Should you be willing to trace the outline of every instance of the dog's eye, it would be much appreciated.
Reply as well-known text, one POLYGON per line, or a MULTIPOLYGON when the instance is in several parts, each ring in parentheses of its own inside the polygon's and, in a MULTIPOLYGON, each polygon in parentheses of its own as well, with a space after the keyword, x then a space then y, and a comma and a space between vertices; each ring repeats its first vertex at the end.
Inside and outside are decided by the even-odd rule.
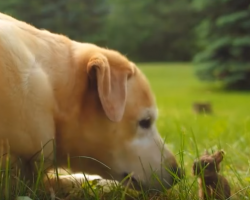
POLYGON ((151 124, 151 119, 149 118, 145 119, 139 121, 139 126, 142 128, 146 129, 150 128, 151 124))

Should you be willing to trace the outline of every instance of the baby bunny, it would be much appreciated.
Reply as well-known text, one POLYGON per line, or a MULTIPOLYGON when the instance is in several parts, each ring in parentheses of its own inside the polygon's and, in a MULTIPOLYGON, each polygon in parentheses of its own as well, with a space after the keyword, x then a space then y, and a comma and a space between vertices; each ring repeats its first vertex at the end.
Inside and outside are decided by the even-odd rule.
POLYGON ((219 174, 218 173, 220 169, 220 164, 223 159, 224 153, 221 149, 210 156, 207 151, 199 159, 194 162, 193 167, 193 175, 198 176, 199 190, 199 198, 205 200, 211 199, 215 199, 222 200, 229 199, 230 195, 230 187, 228 182, 225 177, 219 174))

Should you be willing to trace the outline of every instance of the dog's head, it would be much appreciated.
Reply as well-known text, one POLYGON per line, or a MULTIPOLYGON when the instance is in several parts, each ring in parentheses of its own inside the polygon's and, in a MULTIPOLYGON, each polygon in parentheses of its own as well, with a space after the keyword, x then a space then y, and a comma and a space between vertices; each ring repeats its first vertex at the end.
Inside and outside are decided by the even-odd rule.
POLYGON ((72 127, 79 127, 71 130, 71 134, 77 134, 77 141, 71 141, 75 145, 70 144, 68 151, 76 155, 88 156, 96 160, 86 158, 83 162, 82 167, 85 172, 98 174, 105 178, 112 178, 121 181, 127 176, 131 175, 133 182, 141 183, 142 186, 159 189, 163 187, 169 188, 179 179, 183 176, 183 172, 178 166, 176 159, 164 143, 158 132, 156 127, 157 109, 154 97, 151 91, 150 86, 146 78, 140 70, 134 64, 117 52, 92 46, 83 48, 78 54, 78 65, 82 72, 87 74, 81 101, 80 116, 72 127))

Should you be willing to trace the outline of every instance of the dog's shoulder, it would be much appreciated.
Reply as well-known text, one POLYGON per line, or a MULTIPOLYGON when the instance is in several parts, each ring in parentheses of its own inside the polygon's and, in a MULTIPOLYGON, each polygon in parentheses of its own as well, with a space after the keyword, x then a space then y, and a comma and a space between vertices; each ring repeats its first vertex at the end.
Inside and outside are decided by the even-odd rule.
POLYGON ((36 49, 34 42, 38 44, 36 45, 42 46, 47 45, 53 47, 59 46, 62 47, 62 43, 64 46, 68 46, 71 42, 69 38, 63 35, 53 33, 47 30, 37 28, 34 26, 20 20, 14 18, 10 16, 0 13, 0 39, 7 41, 11 40, 14 41, 15 39, 15 47, 19 45, 18 41, 19 42, 25 43, 27 45, 33 44, 33 46, 30 46, 36 49))

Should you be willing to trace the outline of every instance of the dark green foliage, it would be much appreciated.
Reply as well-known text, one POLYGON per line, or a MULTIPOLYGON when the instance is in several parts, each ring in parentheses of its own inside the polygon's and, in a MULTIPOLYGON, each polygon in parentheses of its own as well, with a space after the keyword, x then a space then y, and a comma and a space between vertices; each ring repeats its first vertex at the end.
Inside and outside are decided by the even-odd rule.
POLYGON ((106 0, 94 0, 96 1, 88 0, 29 0, 25 1, 15 0, 9 0, 5 1, 0 1, 0 7, 1 11, 14 17, 36 26, 36 27, 49 30, 57 33, 64 34, 75 40, 93 42, 98 44, 102 44, 104 40, 104 35, 101 34, 105 25, 106 16, 108 15, 109 8, 106 0))
POLYGON ((166 0, 162 1, 158 0, 154 1, 150 0, 137 1, 119 0, 112 0, 112 11, 110 14, 107 29, 108 37, 113 39, 108 41, 108 46, 118 49, 129 56, 141 61, 141 60, 146 61, 186 61, 190 60, 196 51, 195 40, 195 36, 193 33, 193 28, 199 20, 190 2, 186 0, 166 0))
POLYGON ((95 43, 102 46, 119 50, 130 58, 136 61, 190 61, 196 51, 195 40, 195 36, 193 33, 193 28, 199 20, 190 2, 186 0, 166 0, 162 1, 158 0, 153 1, 151 0, 135 1, 131 0, 40 0, 27 0, 23 1, 17 0, 2 0, 0 3, 0 11, 32 24, 40 28, 67 35, 71 38, 76 40, 95 43))
POLYGON ((250 87, 250 12, 250 0, 218 0, 216 1, 204 0, 202 5, 200 5, 200 0, 193 1, 204 15, 204 18, 197 28, 197 32, 199 40, 199 44, 202 50, 202 51, 195 56, 195 61, 197 65, 196 70, 198 77, 202 80, 207 80, 211 81, 218 80, 222 81, 227 87, 232 88, 246 89, 250 87))

